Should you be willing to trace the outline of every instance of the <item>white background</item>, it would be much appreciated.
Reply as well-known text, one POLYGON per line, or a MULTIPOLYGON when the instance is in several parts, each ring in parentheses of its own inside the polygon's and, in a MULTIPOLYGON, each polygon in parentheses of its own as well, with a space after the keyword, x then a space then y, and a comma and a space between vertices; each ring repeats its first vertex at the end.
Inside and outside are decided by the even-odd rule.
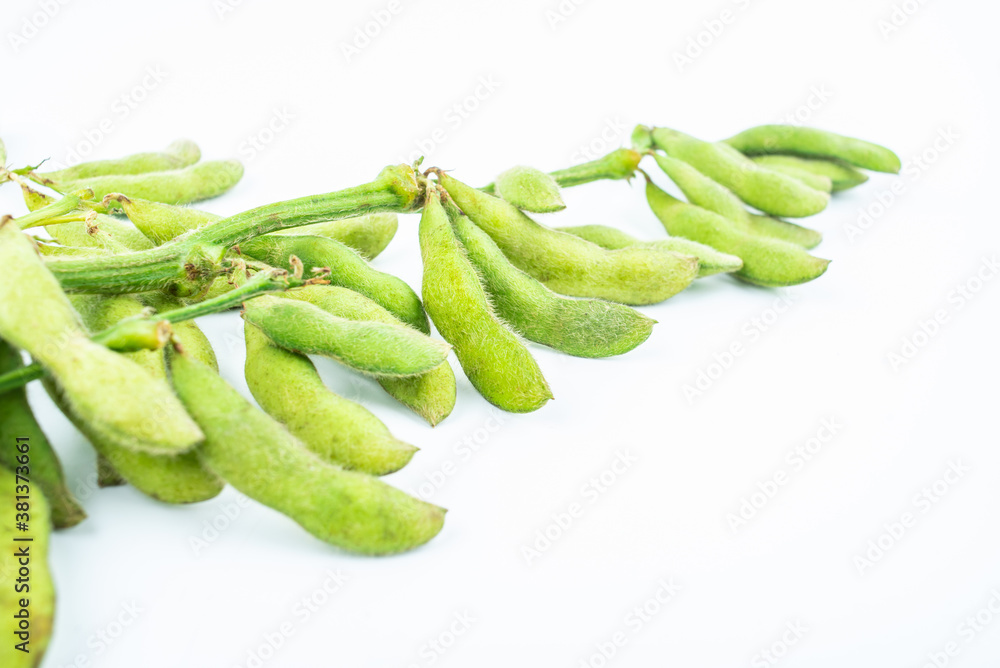
MULTIPOLYGON (((203 205, 218 214, 361 183, 423 146, 427 160, 476 185, 515 163, 553 170, 626 143, 635 122, 668 125, 711 140, 799 112, 799 121, 888 144, 910 165, 901 177, 878 175, 808 222, 826 235, 816 254, 834 261, 821 280, 786 291, 794 306, 773 320, 778 293, 715 276, 644 312, 660 321, 647 345, 618 359, 578 360, 533 346, 557 399, 533 415, 497 417, 461 375, 456 412, 433 431, 369 383, 322 364, 331 386, 371 407, 401 437, 423 449, 390 483, 414 491, 451 461, 454 473, 429 498, 451 510, 440 537, 408 555, 379 559, 351 557, 313 539, 288 519, 253 504, 198 555, 190 543, 239 498, 231 491, 194 507, 167 507, 126 488, 88 491, 93 453, 35 386, 30 397, 90 515, 86 522, 53 538, 52 560, 58 592, 56 630, 45 667, 251 667, 266 637, 288 622, 293 633, 259 666, 359 666, 922 666, 953 640, 959 652, 948 665, 975 668, 1000 665, 1000 618, 970 636, 963 621, 1000 597, 1000 545, 995 518, 1000 496, 1000 450, 996 447, 998 280, 987 281, 960 306, 956 295, 1000 249, 997 215, 998 11, 995 2, 908 3, 898 30, 883 35, 893 1, 585 2, 553 21, 558 2, 401 0, 389 24, 349 59, 343 49, 386 3, 65 2, 46 20, 39 0, 4 3, 0 129, 12 163, 64 162, 77 145, 99 158, 161 148, 179 136, 197 140, 205 157, 246 159, 246 177, 229 195, 203 205), (584 512, 530 565, 521 549, 577 501, 584 512), (735 532, 726 517, 781 471, 789 480, 735 532), (912 359, 894 369, 888 358, 940 309, 948 318, 912 359), (856 559, 907 511, 916 521, 868 568, 856 559), (799 469, 786 458, 831 419, 841 426, 815 457, 799 469), (622 452, 636 459, 592 504, 582 489, 622 452), (349 579, 305 620, 295 603, 321 590, 330 570, 349 579), (640 625, 627 615, 656 595, 662 578, 681 590, 640 625), (952 461, 969 469, 931 505, 914 498, 948 471, 952 461), (776 664, 759 656, 796 623, 806 630, 776 664), (248 149, 276 114, 293 117, 260 151, 248 149), (703 370, 719 377, 693 402, 683 394, 703 370), (723 372, 710 366, 735 342, 745 349, 723 372), (674 59, 694 38, 705 46, 682 68, 674 59), (877 214, 860 234, 847 234, 868 206, 877 214), (448 634, 457 614, 475 620, 457 639, 448 634), (618 634, 626 641, 608 661, 598 653, 618 634), (877 203, 896 181, 902 189, 882 211, 877 203), (460 444, 470 437, 482 447, 466 459, 460 444), (427 644, 439 638, 451 647, 439 655, 427 644)), ((646 207, 640 183, 597 183, 567 192, 568 211, 543 219, 553 225, 604 223, 652 240, 664 232, 646 207)), ((201 322, 215 343, 225 378, 245 393, 240 318, 228 313, 201 322)), ((420 285, 415 216, 405 216, 393 244, 374 264, 420 285)), ((0 190, 3 213, 24 212, 16 188, 0 190)))

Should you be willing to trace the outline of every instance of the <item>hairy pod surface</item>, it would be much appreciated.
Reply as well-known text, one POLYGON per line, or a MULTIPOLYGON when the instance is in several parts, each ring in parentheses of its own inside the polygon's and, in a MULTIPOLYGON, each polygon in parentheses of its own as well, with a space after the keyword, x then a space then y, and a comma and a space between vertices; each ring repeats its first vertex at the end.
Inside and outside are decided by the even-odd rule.
POLYGON ((201 157, 200 150, 194 142, 187 140, 177 140, 168 146, 165 151, 140 153, 116 159, 83 162, 64 169, 32 174, 36 179, 46 185, 48 181, 58 183, 108 175, 131 175, 180 169, 196 163, 201 157))
POLYGON ((467 377, 481 395, 499 408, 512 412, 528 412, 536 410, 552 398, 552 394, 534 358, 512 330, 497 316, 477 273, 453 231, 438 188, 432 186, 429 190, 419 225, 419 237, 424 270, 422 287, 426 308, 441 335, 454 346, 455 352, 467 377))
POLYGON ((309 303, 266 295, 245 302, 243 316, 247 321, 257 326, 277 345, 295 352, 325 356, 365 373, 378 376, 410 376, 427 372, 445 362, 449 350, 449 346, 405 325, 350 320, 336 317, 309 303))
POLYGON ((394 237, 398 228, 398 215, 393 212, 383 212, 309 225, 273 233, 281 235, 305 235, 325 237, 344 244, 355 250, 364 258, 370 261, 379 255, 387 246, 394 237))
POLYGON ((28 238, 12 224, 0 225, 0 265, 14 278, 0 282, 0 336, 16 347, 27 351, 53 378, 60 394, 74 415, 110 440, 130 449, 139 449, 154 454, 175 454, 188 450, 201 440, 202 435, 164 381, 154 378, 131 360, 91 341, 78 316, 55 278, 47 269, 28 238))
POLYGON ((743 260, 743 267, 735 275, 743 280, 761 286, 785 286, 799 284, 815 279, 826 271, 829 261, 811 256, 800 247, 784 241, 748 234, 738 229, 730 220, 712 212, 674 198, 651 182, 647 182, 647 198, 651 208, 666 228, 669 234, 690 239, 739 257, 743 260))
POLYGON ((231 189, 243 176, 243 165, 236 160, 200 162, 181 169, 126 175, 108 175, 56 182, 47 185, 62 193, 91 189, 97 199, 103 199, 107 194, 120 193, 129 198, 137 198, 170 204, 186 204, 219 196, 231 189))
POLYGON ((726 144, 706 142, 677 131, 666 128, 656 128, 651 133, 657 146, 673 157, 689 164, 703 174, 734 192, 741 200, 762 211, 778 216, 803 217, 819 213, 828 205, 829 195, 813 189, 795 179, 760 166, 726 144))
POLYGON ((813 170, 805 169, 798 165, 788 163, 781 160, 775 162, 766 158, 786 158, 801 159, 792 156, 766 155, 751 157, 752 161, 761 166, 776 172, 785 174, 802 182, 810 187, 831 194, 834 190, 834 185, 832 180, 829 176, 817 174, 813 170))
MULTIPOLYGON (((58 457, 35 418, 28 402, 25 389, 21 387, 0 394, 0 466, 13 470, 19 465, 16 459, 18 453, 15 445, 19 438, 25 438, 30 445, 30 482, 39 489, 49 502, 52 523, 55 528, 67 528, 75 525, 87 517, 85 512, 66 485, 63 469, 58 457)), ((0 375, 23 367, 23 361, 19 352, 0 339, 0 375)))
POLYGON ((498 175, 494 183, 497 195, 520 209, 532 212, 543 213, 555 212, 567 208, 560 193, 559 185, 553 177, 537 169, 525 166, 516 166, 498 175))
MULTIPOLYGON (((387 393, 422 417, 433 426, 437 424, 452 412, 456 399, 456 380, 451 366, 447 361, 427 373, 402 378, 394 377, 375 377, 387 393)), ((342 287, 327 285, 313 285, 286 292, 282 296, 307 302, 335 316, 352 320, 371 321, 401 325, 405 324, 380 305, 360 294, 342 287)))
POLYGON ((707 176, 691 165, 672 156, 655 153, 654 158, 660 168, 677 186, 689 202, 730 219, 742 225, 749 224, 750 214, 741 200, 729 189, 707 176))
POLYGON ((698 261, 698 278, 719 274, 735 272, 742 268, 744 262, 738 257, 721 252, 707 245, 679 237, 673 237, 652 241, 642 241, 616 228, 602 225, 586 225, 580 226, 557 228, 561 231, 580 237, 607 249, 612 250, 637 246, 663 249, 695 257, 698 261))
POLYGON ((161 245, 187 232, 221 220, 222 216, 189 207, 153 201, 136 197, 131 198, 121 194, 113 194, 108 198, 120 206, 134 226, 155 245, 161 245))
POLYGON ((439 533, 443 525, 445 511, 441 508, 413 498, 369 475, 348 471, 324 461, 308 450, 279 423, 253 406, 212 370, 183 355, 171 354, 170 373, 176 392, 206 433, 205 443, 197 450, 205 465, 238 490, 261 503, 290 517, 317 538, 348 550, 364 554, 383 555, 406 551, 425 543, 439 533))
POLYGON ((408 463, 418 449, 395 438, 381 421, 361 405, 341 397, 327 388, 309 357, 277 347, 266 335, 253 325, 245 322, 245 336, 247 348, 245 375, 250 391, 262 409, 283 425, 310 450, 326 461, 338 464, 345 468, 375 475, 385 475, 400 469, 408 463))
MULTIPOLYGON (((133 250, 143 250, 152 248, 153 244, 134 226, 111 215, 97 214, 90 225, 83 221, 60 223, 46 226, 46 232, 62 246, 104 249, 105 244, 101 238, 93 232, 95 227, 123 247, 133 250)), ((54 199, 35 190, 22 186, 25 204, 31 212, 56 201, 54 199)))
POLYGON ((429 325, 419 297, 401 278, 376 270, 356 251, 340 242, 324 237, 266 235, 241 243, 240 250, 247 256, 274 266, 292 270, 289 258, 293 255, 300 259, 308 271, 312 268, 328 267, 331 272, 329 279, 332 284, 350 289, 366 296, 383 306, 401 320, 422 332, 429 333, 429 325))
POLYGON ((688 286, 697 275, 697 262, 693 258, 666 251, 646 248, 632 248, 610 251, 577 237, 540 225, 508 202, 470 187, 443 173, 440 177, 441 184, 470 219, 491 237, 513 264, 554 291, 565 295, 596 298, 633 305, 653 304, 673 296, 688 286))
POLYGON ((822 240, 822 234, 816 230, 770 216, 755 214, 751 214, 749 223, 744 230, 750 234, 789 242, 807 249, 815 248, 822 240))
POLYGON ((761 125, 746 130, 724 141, 746 155, 755 155, 776 153, 842 160, 854 166, 879 172, 898 173, 901 167, 900 158, 888 148, 867 141, 815 128, 792 125, 761 125))
POLYGON ((558 295, 533 278, 510 263, 493 240, 463 214, 451 216, 453 230, 479 274, 497 314, 527 339, 578 357, 606 357, 626 353, 642 343, 650 336, 655 321, 625 305, 594 299, 574 299, 558 295))
POLYGON ((569 187, 583 184, 598 180, 626 180, 632 178, 642 158, 642 154, 638 151, 626 148, 621 148, 597 159, 550 173, 560 187, 569 187))
POLYGON ((835 159, 809 158, 797 156, 774 154, 757 155, 751 158, 755 163, 776 171, 784 171, 792 175, 812 174, 817 178, 830 180, 832 193, 849 189, 868 181, 868 175, 848 164, 835 159))

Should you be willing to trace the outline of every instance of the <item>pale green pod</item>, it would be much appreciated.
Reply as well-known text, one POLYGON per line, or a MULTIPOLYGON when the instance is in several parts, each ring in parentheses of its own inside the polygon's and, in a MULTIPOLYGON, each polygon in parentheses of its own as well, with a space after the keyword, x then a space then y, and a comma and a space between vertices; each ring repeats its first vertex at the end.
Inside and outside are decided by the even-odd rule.
POLYGON ((206 441, 197 451, 207 467, 247 496, 291 518, 317 538, 345 549, 364 554, 381 555, 403 552, 423 544, 438 534, 444 523, 444 509, 411 497, 367 474, 348 471, 324 461, 308 450, 279 423, 253 406, 212 370, 185 356, 175 354, 170 356, 171 379, 178 395, 206 433, 206 441))
POLYGON ((440 182, 454 200, 476 225, 489 234, 513 264, 554 291, 565 295, 597 298, 633 305, 654 304, 673 296, 688 286, 697 275, 697 263, 694 258, 656 249, 632 248, 610 251, 576 237, 540 225, 510 203, 472 188, 445 174, 440 174, 440 182))
POLYGON ((811 249, 817 246, 822 240, 822 235, 819 231, 776 218, 757 214, 751 214, 749 225, 745 229, 748 233, 789 242, 807 249, 811 249))
MULTIPOLYGON (((66 528, 76 525, 86 517, 86 513, 67 487, 61 463, 56 453, 36 420, 28 402, 25 389, 21 387, 0 394, 0 465, 12 470, 18 466, 16 443, 19 438, 27 439, 30 446, 30 483, 47 498, 51 512, 51 521, 55 528, 66 528)), ((0 374, 21 369, 24 365, 20 353, 0 339, 0 374)), ((11 490, 3 490, 6 495, 11 490)))
POLYGON ((462 214, 451 217, 453 230, 480 276, 497 315, 527 339, 575 356, 596 358, 623 354, 643 343, 650 335, 655 321, 625 305, 596 299, 574 299, 558 295, 510 263, 493 240, 462 214))
POLYGON ((107 175, 45 184, 58 191, 64 193, 88 189, 93 191, 97 199, 102 199, 108 194, 119 193, 131 198, 140 198, 173 205, 186 204, 219 196, 231 189, 243 176, 243 166, 237 160, 200 162, 182 169, 130 175, 107 175))
POLYGON ((817 178, 830 180, 832 193, 849 189, 868 181, 869 176, 850 165, 834 159, 808 158, 797 156, 772 154, 751 157, 755 163, 776 171, 784 171, 790 174, 811 174, 817 178))
POLYGON ((668 194, 651 182, 647 182, 647 197, 651 208, 672 236, 683 237, 706 244, 723 252, 738 256, 743 260, 743 268, 734 275, 745 281, 764 286, 783 286, 799 284, 815 279, 826 271, 829 261, 811 256, 800 247, 784 241, 749 234, 738 229, 732 221, 706 209, 678 200, 668 194))
MULTIPOLYGON (((123 447, 92 429, 88 422, 78 419, 47 380, 46 387, 57 404, 107 463, 109 470, 115 472, 125 481, 147 496, 168 503, 178 504, 200 502, 217 496, 223 490, 223 483, 202 465, 194 450, 177 455, 154 455, 123 447)), ((89 328, 95 331, 103 330, 126 318, 141 314, 145 308, 134 296, 73 295, 71 300, 89 328)), ((148 350, 125 354, 152 377, 166 380, 166 371, 163 352, 148 350)), ((106 477, 102 487, 111 485, 106 477)), ((184 340, 190 340, 190 330, 186 328, 188 336, 184 340)))
POLYGON ((599 158, 550 173, 560 187, 570 187, 600 180, 625 180, 630 179, 634 176, 643 155, 636 150, 621 148, 599 158))
POLYGON ((46 186, 49 182, 58 183, 108 175, 131 175, 180 169, 196 163, 200 158, 200 150, 196 144, 188 140, 178 140, 169 145, 165 151, 140 153, 117 159, 101 160, 85 162, 63 169, 49 172, 33 173, 32 177, 46 186))
POLYGON ((900 158, 888 148, 866 141, 815 128, 791 125, 761 125, 746 130, 724 141, 746 155, 755 155, 776 153, 842 160, 854 166, 879 172, 898 173, 901 167, 900 158))
POLYGON ((53 257, 57 258, 64 257, 92 257, 108 253, 104 249, 87 247, 73 246, 65 246, 35 239, 36 246, 41 255, 48 257, 53 257))
POLYGON ((126 485, 127 481, 115 469, 108 459, 98 452, 96 454, 96 466, 98 486, 101 488, 108 488, 126 485))
POLYGON ((131 198, 121 194, 113 194, 107 199, 122 208, 133 225, 155 245, 161 245, 187 232, 221 220, 222 216, 189 207, 163 203, 135 197, 131 198))
MULTIPOLYGON (((3 638, 0 648, 0 664, 5 668, 36 668, 41 665, 52 635, 55 611, 55 593, 48 557, 51 528, 49 517, 51 512, 44 496, 34 486, 30 490, 30 508, 25 518, 20 518, 16 495, 26 490, 17 488, 25 482, 16 475, 30 476, 29 468, 9 470, 0 466, 0 482, 3 492, 0 496, 0 511, 4 519, 0 524, 0 590, 0 634, 3 638), (15 521, 26 520, 26 531, 17 531, 15 521), (22 628, 19 623, 28 616, 29 629, 22 628), (25 608, 20 604, 26 599, 29 605, 25 608), (17 647, 24 642, 23 652, 17 647)), ((14 448, 13 442, 3 447, 14 448)))
POLYGON ((277 345, 295 352, 325 356, 364 373, 379 376, 410 376, 427 372, 443 363, 447 357, 449 346, 433 339, 410 327, 385 323, 355 321, 336 317, 309 303, 264 295, 245 302, 243 316, 249 322, 257 326, 277 345))
MULTIPOLYGON (((218 362, 213 348, 209 340, 194 320, 185 320, 178 322, 170 323, 174 345, 190 356, 214 370, 218 370, 218 362)), ((159 292, 149 292, 136 295, 140 302, 158 313, 179 309, 183 307, 183 302, 159 292)))
POLYGON ((249 257, 276 267, 293 270, 289 258, 294 255, 300 259, 308 272, 313 268, 329 267, 331 273, 328 279, 331 284, 347 288, 363 294, 384 307, 404 322, 425 333, 430 332, 426 314, 418 296, 401 278, 376 270, 354 250, 339 242, 324 237, 310 236, 277 236, 265 235, 240 244, 240 251, 249 257))
MULTIPOLYGON (((456 399, 456 379, 448 361, 426 373, 402 378, 394 377, 375 377, 380 385, 394 398, 418 414, 433 426, 448 416, 453 410, 456 399)), ((307 302, 337 317, 355 320, 366 320, 394 324, 405 324, 383 307, 363 295, 342 287, 326 285, 313 285, 286 292, 282 296, 307 302)))
MULTIPOLYGON (((113 216, 97 213, 91 224, 122 246, 131 250, 144 250, 153 248, 153 244, 134 226, 113 216)), ((105 244, 93 232, 86 222, 81 221, 46 225, 46 231, 51 237, 64 246, 103 249, 105 244)), ((34 211, 55 201, 53 198, 26 187, 22 186, 24 200, 30 211, 34 211)))
POLYGON ((672 251, 697 258, 699 267, 698 272, 699 278, 722 273, 736 272, 742 268, 744 262, 738 257, 721 252, 709 246, 680 237, 671 237, 654 241, 642 241, 616 228, 602 225, 585 225, 579 226, 558 228, 559 230, 582 238, 610 250, 632 247, 649 247, 672 251))
POLYGON ((826 208, 830 195, 813 189, 793 178, 761 167, 727 145, 703 141, 677 131, 666 128, 656 128, 651 132, 656 145, 669 155, 687 163, 703 174, 729 189, 745 202, 762 211, 773 215, 791 217, 803 217, 816 214, 826 208))
POLYGON ((384 212, 303 226, 275 232, 272 234, 297 236, 306 235, 326 237, 344 244, 354 249, 364 258, 370 261, 379 255, 387 246, 394 237, 398 228, 398 215, 393 212, 384 212))
POLYGON ((559 185, 553 177, 539 170, 525 166, 516 166, 498 175, 493 185, 497 195, 522 210, 540 213, 555 212, 567 208, 560 193, 559 185))
POLYGON ((278 347, 254 325, 245 322, 246 355, 245 374, 250 391, 261 408, 284 426, 309 449, 325 461, 373 475, 385 475, 398 470, 409 462, 417 448, 395 438, 381 421, 361 405, 343 398, 328 389, 308 357, 278 347))
POLYGON ((750 215, 740 198, 727 188, 699 171, 690 164, 670 156, 657 153, 653 156, 660 167, 678 187, 687 199, 691 203, 735 221, 741 225, 749 224, 750 215))
POLYGON ((654 144, 651 132, 651 128, 640 124, 635 127, 631 136, 632 149, 640 153, 645 153, 653 149, 654 144))
POLYGON ((830 177, 814 173, 815 172, 800 167, 796 165, 768 160, 770 158, 795 158, 791 156, 765 155, 767 156, 756 156, 751 158, 756 164, 776 172, 783 173, 804 183, 810 187, 820 191, 830 193, 834 191, 833 183, 830 177))
POLYGON ((430 186, 419 225, 419 235, 423 268, 422 290, 427 310, 441 335, 452 344, 466 376, 483 397, 500 408, 512 412, 528 412, 536 410, 552 398, 551 392, 535 360, 525 346, 496 314, 476 271, 453 231, 438 188, 430 186))
POLYGON ((154 378, 132 361, 91 340, 56 279, 48 270, 28 238, 12 224, 0 224, 0 264, 8 273, 8 280, 0 281, 0 336, 16 347, 25 350, 53 377, 64 400, 74 415, 110 440, 130 449, 139 449, 154 454, 176 454, 188 450, 201 440, 202 435, 164 381, 154 378))

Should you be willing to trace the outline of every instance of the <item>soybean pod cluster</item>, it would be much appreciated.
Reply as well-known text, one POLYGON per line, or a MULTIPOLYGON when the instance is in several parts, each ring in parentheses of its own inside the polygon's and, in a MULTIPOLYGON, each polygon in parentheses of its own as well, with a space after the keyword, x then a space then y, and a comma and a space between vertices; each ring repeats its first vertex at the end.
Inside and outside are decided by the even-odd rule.
MULTIPOLYGON (((165 504, 197 503, 217 496, 227 484, 285 515, 321 540, 354 553, 382 555, 408 551, 432 539, 443 527, 445 510, 406 494, 378 479, 407 465, 419 450, 395 436, 371 410, 332 391, 323 383, 312 358, 321 355, 374 383, 432 426, 449 417, 458 392, 451 354, 482 398, 507 412, 526 413, 541 409, 555 394, 532 353, 533 344, 585 359, 623 355, 647 341, 656 322, 635 308, 666 301, 701 278, 724 274, 763 287, 796 285, 817 279, 830 263, 810 253, 823 236, 793 221, 822 212, 834 193, 863 184, 869 171, 899 172, 900 160, 885 147, 814 128, 757 126, 722 141, 705 141, 669 128, 637 126, 631 144, 594 161, 550 172, 515 165, 484 187, 472 187, 442 169, 392 164, 368 183, 219 217, 189 205, 224 193, 238 183, 244 170, 237 161, 202 161, 197 145, 183 139, 162 150, 46 171, 35 167, 11 168, 0 142, 0 182, 20 186, 28 213, 0 220, 0 263, 8 277, 0 283, 0 437, 29 434, 34 447, 30 472, 12 453, 0 451, 0 474, 27 477, 45 499, 34 507, 45 519, 33 524, 43 558, 49 528, 68 528, 86 519, 85 509, 69 490, 59 460, 31 411, 23 386, 37 379, 95 450, 101 485, 126 484, 165 504), (648 204, 668 235, 644 241, 608 225, 552 226, 535 219, 567 208, 561 190, 600 180, 645 179, 648 204), (255 403, 242 397, 219 374, 214 350, 194 318, 239 308, 247 347, 245 377, 255 403), (397 234, 400 214, 420 214, 416 229, 423 269, 420 291, 370 264, 397 234), (642 161, 661 170, 684 198, 673 196, 654 182, 642 161)), ((50 622, 53 599, 46 569, 37 570, 43 600, 50 622)))

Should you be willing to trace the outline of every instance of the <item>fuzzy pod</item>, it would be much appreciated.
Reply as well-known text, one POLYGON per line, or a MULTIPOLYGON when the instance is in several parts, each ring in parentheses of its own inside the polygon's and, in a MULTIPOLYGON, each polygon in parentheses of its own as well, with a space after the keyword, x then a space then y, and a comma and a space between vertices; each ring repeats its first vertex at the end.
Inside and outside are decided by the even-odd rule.
POLYGON ((786 241, 807 249, 815 248, 822 240, 822 235, 819 231, 793 223, 769 216, 755 214, 751 214, 749 223, 743 230, 753 235, 786 241))
MULTIPOLYGON (((46 231, 54 240, 67 247, 91 248, 104 250, 106 245, 103 239, 93 232, 99 230, 121 246, 130 250, 144 250, 153 248, 153 244, 134 226, 113 216, 104 214, 96 214, 89 225, 83 221, 78 221, 54 224, 46 226, 46 231)), ((24 200, 30 211, 35 211, 55 201, 55 199, 22 185, 24 200)))
POLYGON ((651 133, 657 146, 671 156, 689 164, 703 174, 729 189, 745 202, 762 211, 773 215, 791 217, 803 217, 816 214, 826 208, 830 195, 813 189, 793 178, 761 167, 728 145, 703 141, 677 131, 666 128, 656 128, 651 133))
POLYGON ((4 640, 0 647, 0 664, 5 668, 36 668, 41 665, 52 635, 55 611, 55 592, 49 564, 49 542, 52 526, 49 518, 51 511, 44 495, 36 492, 25 479, 31 477, 28 465, 9 470, 4 466, 0 466, 0 512, 5 520, 0 523, 0 541, 3 545, 0 555, 0 630, 4 640), (30 629, 28 639, 20 634, 26 631, 20 626, 25 609, 20 602, 29 600, 30 629), (30 588, 15 587, 15 575, 22 574, 30 568, 30 578, 26 585, 30 588), (26 513, 16 497, 20 494, 28 494, 30 508, 26 513), (14 522, 23 520, 28 527, 23 531, 17 530, 14 522), (28 552, 30 563, 26 564, 21 555, 22 550, 28 552), (24 652, 17 647, 24 641, 24 652))
POLYGON ((445 362, 450 346, 433 339, 410 327, 385 323, 356 321, 336 317, 308 303, 263 294, 245 303, 243 315, 245 320, 259 327, 277 345, 295 352, 325 356, 364 373, 379 376, 410 376, 427 372, 445 362))
POLYGON ((102 489, 126 485, 127 481, 114 467, 108 459, 98 452, 96 454, 96 469, 98 486, 102 489))
POLYGON ((630 138, 633 150, 641 153, 645 153, 653 149, 654 144, 651 133, 651 128, 640 124, 635 127, 630 138))
POLYGON ((625 305, 594 299, 573 299, 556 294, 544 285, 510 263, 495 242, 464 215, 451 216, 453 230, 479 274, 497 314, 525 338, 571 355, 594 358, 618 355, 634 349, 650 336, 655 321, 625 305))
POLYGON ((443 173, 439 182, 471 220, 491 237, 514 265, 554 291, 569 296, 590 297, 634 305, 658 303, 678 293, 688 286, 697 275, 697 263, 694 258, 656 249, 636 248, 609 251, 577 237, 540 225, 510 203, 472 188, 443 173))
POLYGON ((854 166, 879 172, 898 173, 901 167, 900 158, 888 148, 867 141, 815 128, 791 125, 761 125, 746 130, 724 141, 745 155, 778 154, 788 154, 811 157, 841 160, 854 166))
POLYGON ((796 156, 773 154, 755 156, 751 158, 757 164, 776 171, 784 171, 801 179, 803 174, 811 174, 818 178, 830 180, 832 193, 849 189, 868 181, 869 176, 848 164, 834 159, 810 158, 796 156))
POLYGON ((178 140, 169 145, 165 151, 139 153, 122 158, 84 162, 64 169, 48 172, 36 172, 32 174, 36 181, 46 185, 96 177, 114 175, 132 175, 181 169, 197 163, 201 156, 199 147, 191 140, 178 140))
POLYGON ((60 192, 65 193, 88 189, 93 191, 96 198, 101 199, 112 193, 122 194, 129 198, 138 198, 175 205, 186 204, 219 196, 231 189, 243 176, 243 165, 234 160, 200 162, 181 169, 126 175, 108 175, 55 182, 45 184, 60 192))
POLYGON ((373 555, 384 555, 407 551, 427 542, 441 531, 444 521, 445 510, 412 497, 367 474, 349 471, 324 461, 307 449, 278 422, 253 406, 211 369, 184 355, 170 354, 171 378, 176 392, 206 433, 206 441, 197 451, 206 466, 247 496, 291 518, 317 538, 350 551, 373 555))
POLYGON ((738 229, 730 220, 715 213, 672 197, 651 182, 647 182, 647 198, 651 208, 671 235, 686 238, 706 244, 723 252, 740 257, 743 261, 743 267, 735 275, 744 281, 763 286, 784 286, 800 284, 815 279, 826 271, 829 261, 811 256, 799 246, 783 241, 749 234, 738 229))
POLYGON ((325 386, 314 365, 306 356, 286 350, 274 344, 259 328, 245 322, 246 356, 245 375, 250 391, 261 408, 284 426, 309 449, 325 461, 337 464, 347 469, 381 476, 397 471, 409 462, 417 448, 395 438, 379 419, 361 405, 340 397, 325 386))
MULTIPOLYGON (((56 529, 72 527, 84 519, 87 515, 67 486, 59 458, 36 420, 28 402, 25 389, 21 387, 0 394, 0 465, 12 470, 18 465, 16 458, 18 453, 14 445, 19 438, 26 438, 30 448, 30 474, 31 484, 37 487, 49 502, 52 524, 56 529)), ((0 375, 24 367, 20 353, 4 341, 0 340, 0 375)))
POLYGON ((831 178, 800 167, 796 165, 770 161, 765 158, 794 158, 794 156, 785 156, 768 155, 752 157, 751 160, 760 166, 787 175, 800 181, 812 188, 829 194, 834 191, 833 182, 831 178))
POLYGON ((498 175, 494 183, 494 188, 497 195, 522 210, 539 213, 555 212, 567 208, 560 193, 559 185, 553 177, 537 169, 525 166, 516 166, 498 175))
POLYGON ((164 381, 152 377, 131 360, 91 340, 58 282, 46 267, 29 239, 12 224, 0 225, 0 265, 8 274, 8 279, 0 282, 0 336, 16 347, 26 351, 52 376, 60 394, 74 415, 110 440, 130 449, 142 450, 154 454, 176 454, 188 450, 201 440, 202 435, 164 381))
POLYGON ((721 252, 707 245, 679 237, 674 237, 653 241, 642 241, 616 228, 602 225, 586 225, 558 228, 559 230, 587 240, 609 250, 614 250, 631 247, 647 247, 663 249, 695 257, 698 261, 698 278, 717 274, 735 272, 742 268, 744 262, 738 257, 721 252))
MULTIPOLYGON (((172 337, 175 347, 179 346, 184 352, 214 370, 218 370, 218 364, 215 352, 209 340, 194 320, 185 320, 171 323, 172 337)), ((175 310, 183 307, 183 302, 159 292, 142 293, 136 296, 143 305, 159 313, 175 310)))
POLYGON ((404 322, 424 333, 430 332, 425 312, 418 296, 401 278, 376 270, 356 251, 341 243, 328 238, 315 236, 291 236, 265 235, 240 244, 240 251, 249 257, 273 266, 293 270, 290 260, 292 254, 301 260, 308 274, 310 269, 327 267, 332 272, 328 280, 333 284, 359 292, 380 304, 404 322))
POLYGON ((187 232, 221 220, 222 216, 189 207, 153 201, 136 197, 132 198, 121 194, 111 194, 107 202, 114 202, 121 207, 133 225, 155 245, 161 245, 187 232))
MULTIPOLYGON (((77 417, 48 380, 45 384, 56 403, 93 446, 100 459, 106 460, 108 470, 117 474, 125 481, 149 497, 171 504, 194 503, 214 498, 222 491, 223 483, 202 465, 194 450, 177 455, 156 455, 123 447, 92 428, 88 422, 77 417)), ((103 330, 126 318, 141 314, 145 307, 133 296, 76 295, 70 298, 87 325, 94 330, 103 330)), ((166 381, 166 371, 163 351, 148 350, 130 353, 125 355, 152 377, 166 381)), ((106 482, 100 486, 111 486, 106 482)))
POLYGON ((551 391, 534 358, 518 337, 497 315, 474 267, 453 230, 438 188, 430 187, 419 224, 419 236, 423 266, 422 290, 427 310, 441 335, 451 344, 468 379, 484 398, 501 409, 513 412, 530 412, 538 409, 552 398, 551 391))
POLYGON ((597 159, 550 173, 560 187, 570 187, 600 180, 626 180, 632 178, 642 158, 642 154, 636 150, 621 148, 597 159))
POLYGON ((740 199, 729 189, 705 175, 688 163, 670 156, 657 153, 653 156, 660 168, 678 187, 690 203, 721 215, 742 225, 749 224, 750 214, 740 199))
MULTIPOLYGON (((402 378, 394 377, 375 377, 387 393, 422 417, 433 427, 452 412, 456 399, 456 380, 450 364, 446 362, 427 373, 402 378)), ((402 325, 401 321, 380 305, 360 294, 342 287, 326 285, 313 285, 282 293, 284 297, 307 302, 335 316, 352 320, 371 321, 402 325)))
POLYGON ((355 250, 365 259, 370 261, 379 255, 387 246, 394 237, 398 228, 398 215, 393 212, 383 212, 320 223, 279 231, 272 234, 299 236, 304 235, 325 237, 341 243, 355 250))

